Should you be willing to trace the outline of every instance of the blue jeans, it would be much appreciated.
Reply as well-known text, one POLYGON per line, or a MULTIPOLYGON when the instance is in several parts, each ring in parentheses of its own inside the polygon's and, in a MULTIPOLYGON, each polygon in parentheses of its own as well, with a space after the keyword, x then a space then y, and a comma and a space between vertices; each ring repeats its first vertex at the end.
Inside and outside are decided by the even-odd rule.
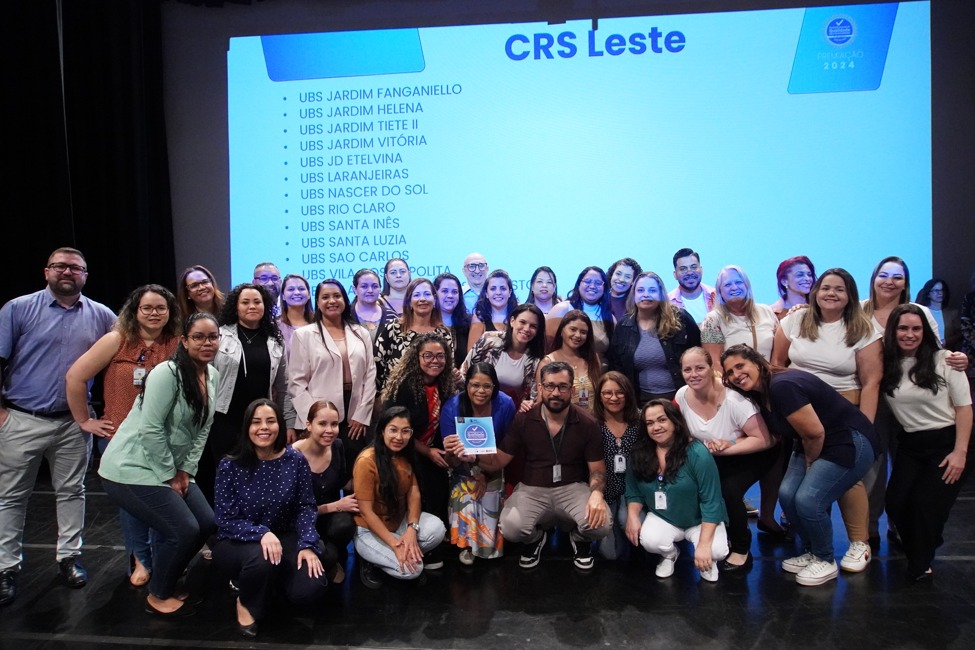
POLYGON ((793 452, 779 491, 779 497, 782 508, 789 520, 795 526, 802 541, 805 552, 810 552, 821 560, 834 561, 832 525, 830 509, 832 504, 863 477, 873 463, 875 456, 873 449, 868 439, 857 431, 852 431, 852 439, 855 451, 854 466, 845 467, 823 459, 816 459, 807 470, 805 457, 798 448, 793 452))
POLYGON ((149 593, 161 599, 172 598, 178 580, 192 558, 215 528, 213 512, 196 483, 190 483, 185 499, 169 486, 151 486, 115 483, 102 477, 103 487, 110 498, 120 507, 152 529, 152 547, 153 569, 149 585, 149 593))

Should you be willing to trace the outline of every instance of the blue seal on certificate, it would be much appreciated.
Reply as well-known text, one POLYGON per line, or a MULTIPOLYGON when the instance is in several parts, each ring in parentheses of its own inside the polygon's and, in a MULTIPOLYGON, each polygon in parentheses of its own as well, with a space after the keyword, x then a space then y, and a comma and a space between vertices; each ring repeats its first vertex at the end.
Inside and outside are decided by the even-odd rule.
POLYGON ((469 455, 480 455, 497 453, 496 441, 492 418, 470 417, 456 417, 456 428, 457 434, 464 447, 465 453, 469 455))

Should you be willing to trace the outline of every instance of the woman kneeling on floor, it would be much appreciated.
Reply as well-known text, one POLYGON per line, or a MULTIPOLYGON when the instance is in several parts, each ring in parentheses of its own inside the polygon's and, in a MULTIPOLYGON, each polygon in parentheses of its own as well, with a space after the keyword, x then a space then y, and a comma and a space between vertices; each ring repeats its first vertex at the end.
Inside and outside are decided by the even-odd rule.
POLYGON ((221 461, 217 473, 215 492, 215 513, 218 541, 213 551, 213 558, 219 570, 228 575, 238 588, 237 618, 242 636, 253 638, 257 633, 257 623, 264 615, 276 584, 293 604, 312 603, 324 594, 327 582, 320 558, 320 539, 316 529, 317 512, 309 464, 301 453, 286 445, 282 414, 276 403, 268 399, 257 399, 246 410, 241 435, 233 453, 221 461))

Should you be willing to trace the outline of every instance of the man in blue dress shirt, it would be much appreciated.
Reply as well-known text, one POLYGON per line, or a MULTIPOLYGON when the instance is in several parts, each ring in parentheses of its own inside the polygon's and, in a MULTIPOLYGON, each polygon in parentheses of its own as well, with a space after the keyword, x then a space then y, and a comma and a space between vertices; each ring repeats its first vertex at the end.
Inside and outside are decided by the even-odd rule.
POLYGON ((116 317, 109 308, 80 295, 88 275, 85 257, 74 248, 60 248, 51 253, 44 271, 47 287, 35 293, 13 299, 0 308, 0 362, 2 369, 2 405, 0 409, 0 605, 12 602, 16 594, 16 581, 22 558, 22 542, 27 505, 42 458, 47 458, 55 491, 58 525, 57 558, 60 573, 68 586, 78 588, 87 584, 87 571, 77 562, 81 552, 85 508, 84 481, 91 445, 90 435, 82 431, 71 415, 66 398, 65 377, 68 368, 102 336, 112 328, 116 317))

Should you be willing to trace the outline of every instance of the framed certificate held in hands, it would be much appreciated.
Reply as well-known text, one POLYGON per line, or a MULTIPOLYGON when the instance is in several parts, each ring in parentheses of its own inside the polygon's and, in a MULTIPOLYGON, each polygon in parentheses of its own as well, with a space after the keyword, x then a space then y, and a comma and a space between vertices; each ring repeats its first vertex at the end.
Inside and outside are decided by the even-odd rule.
POLYGON ((496 441, 492 418, 488 417, 455 417, 457 434, 464 447, 465 453, 469 455, 476 455, 493 454, 497 452, 496 441))

